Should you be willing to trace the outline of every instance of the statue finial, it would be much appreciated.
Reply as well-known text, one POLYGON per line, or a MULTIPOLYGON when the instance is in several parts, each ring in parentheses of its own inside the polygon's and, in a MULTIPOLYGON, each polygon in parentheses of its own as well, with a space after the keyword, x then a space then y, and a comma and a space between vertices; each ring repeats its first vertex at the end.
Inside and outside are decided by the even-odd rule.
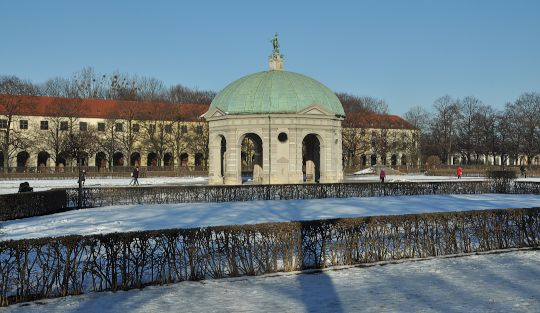
POLYGON ((279 48, 278 33, 276 32, 274 36, 271 40, 270 42, 272 43, 273 49, 272 53, 269 58, 269 65, 271 70, 282 70, 283 68, 283 55, 280 54, 279 48))
POLYGON ((273 50, 274 54, 276 51, 279 55, 279 46, 278 37, 278 33, 276 32, 272 40, 271 41, 271 42, 273 46, 273 50))

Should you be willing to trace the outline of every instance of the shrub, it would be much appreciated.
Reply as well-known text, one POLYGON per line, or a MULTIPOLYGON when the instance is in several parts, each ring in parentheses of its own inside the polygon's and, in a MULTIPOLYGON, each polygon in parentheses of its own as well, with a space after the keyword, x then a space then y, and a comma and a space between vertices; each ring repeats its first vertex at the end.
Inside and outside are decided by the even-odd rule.
POLYGON ((0 195, 0 221, 43 215, 61 212, 67 210, 67 196, 65 190, 48 190, 50 191, 32 192, 27 192, 21 193, 0 195))
POLYGON ((512 170, 490 170, 486 172, 486 176, 491 183, 495 193, 508 193, 511 188, 511 183, 517 176, 516 172, 512 170))

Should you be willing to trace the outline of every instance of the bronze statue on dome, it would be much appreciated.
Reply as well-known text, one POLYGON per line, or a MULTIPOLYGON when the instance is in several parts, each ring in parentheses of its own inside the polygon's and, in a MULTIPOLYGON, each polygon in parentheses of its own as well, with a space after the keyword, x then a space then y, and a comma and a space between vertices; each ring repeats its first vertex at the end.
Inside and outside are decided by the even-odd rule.
POLYGON ((272 45, 273 45, 273 49, 274 51, 279 53, 279 48, 278 35, 276 32, 275 34, 271 41, 272 45))

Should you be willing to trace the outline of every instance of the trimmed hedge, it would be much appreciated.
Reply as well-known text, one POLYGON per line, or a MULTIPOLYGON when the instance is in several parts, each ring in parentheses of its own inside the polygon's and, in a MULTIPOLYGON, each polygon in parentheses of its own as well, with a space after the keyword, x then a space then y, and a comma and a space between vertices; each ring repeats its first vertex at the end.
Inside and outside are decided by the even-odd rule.
MULTIPOLYGON (((446 182, 409 182, 375 183, 348 183, 314 184, 257 185, 208 186, 156 186, 134 187, 97 187, 84 189, 83 207, 96 207, 116 205, 211 202, 306 199, 390 196, 413 195, 460 194, 473 194, 494 193, 499 190, 505 193, 532 193, 520 190, 535 191, 539 194, 538 190, 539 182, 525 182, 513 183, 509 181, 502 188, 499 182, 487 181, 455 181, 446 182)), ((69 205, 76 206, 78 194, 78 189, 67 189, 69 205)))
POLYGON ((68 210, 67 204, 68 204, 66 190, 48 190, 50 191, 30 192, 0 195, 0 221, 1 221, 51 214, 61 212, 68 210))
POLYGON ((195 280, 324 268, 329 266, 348 265, 387 260, 393 260, 485 251, 489 250, 540 246, 540 208, 531 208, 389 216, 382 216, 250 225, 145 231, 88 236, 70 236, 55 238, 43 238, 0 242, 0 305, 5 306, 14 303, 38 299, 84 293, 89 291, 124 290, 155 284, 164 284, 188 280, 195 280))

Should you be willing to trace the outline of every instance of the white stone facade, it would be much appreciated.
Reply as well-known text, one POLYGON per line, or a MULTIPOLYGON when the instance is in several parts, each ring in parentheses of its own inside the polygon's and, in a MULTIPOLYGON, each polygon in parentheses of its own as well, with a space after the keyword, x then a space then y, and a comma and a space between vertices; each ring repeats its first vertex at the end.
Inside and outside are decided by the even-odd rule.
POLYGON ((343 181, 341 119, 317 106, 312 106, 296 114, 261 114, 229 115, 215 108, 211 108, 205 115, 209 125, 209 184, 220 184, 233 185, 242 183, 241 172, 241 144, 246 135, 260 138, 262 145, 262 168, 254 169, 253 183, 268 184, 281 184, 309 182, 331 183, 343 181), (304 140, 308 136, 318 141, 318 158, 314 162, 318 174, 316 178, 311 179, 309 171, 309 161, 306 169, 306 157, 304 140), (222 141, 223 137, 226 142, 225 152, 222 154, 222 141))

